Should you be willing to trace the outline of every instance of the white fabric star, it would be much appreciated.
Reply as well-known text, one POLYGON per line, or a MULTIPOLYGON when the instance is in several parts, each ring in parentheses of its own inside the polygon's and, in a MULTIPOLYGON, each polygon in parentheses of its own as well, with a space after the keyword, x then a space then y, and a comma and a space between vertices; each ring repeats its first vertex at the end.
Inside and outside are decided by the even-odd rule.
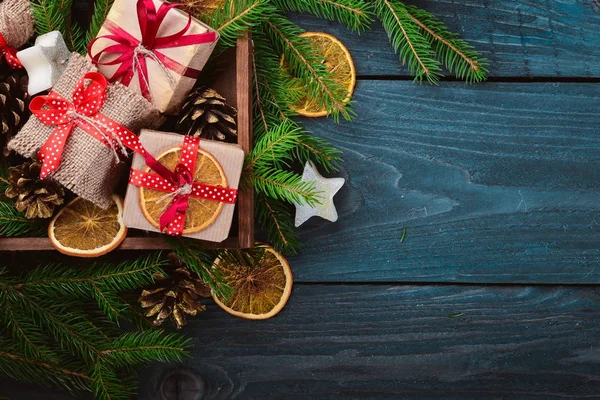
POLYGON ((319 193, 321 204, 316 204, 314 207, 306 204, 295 204, 296 208, 295 226, 298 227, 312 217, 317 216, 333 222, 337 221, 338 217, 337 211, 333 202, 333 197, 341 188, 345 182, 345 178, 326 178, 319 174, 315 166, 311 162, 307 162, 305 166, 302 178, 302 182, 315 182, 316 191, 321 193, 319 193))
POLYGON ((34 95, 48 89, 51 89, 58 80, 64 71, 70 58, 71 54, 66 45, 60 32, 58 31, 53 31, 37 37, 35 41, 35 45, 31 47, 18 52, 17 56, 28 73, 29 78, 28 91, 30 95, 34 95))

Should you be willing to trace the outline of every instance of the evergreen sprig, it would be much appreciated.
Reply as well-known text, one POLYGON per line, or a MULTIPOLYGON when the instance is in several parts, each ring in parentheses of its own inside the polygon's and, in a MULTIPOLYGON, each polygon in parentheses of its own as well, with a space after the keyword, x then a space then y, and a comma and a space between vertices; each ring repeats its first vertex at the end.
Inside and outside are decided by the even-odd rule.
POLYGON ((91 18, 89 27, 85 36, 84 51, 87 51, 87 46, 97 35, 109 12, 114 0, 95 0, 93 3, 94 10, 91 18))
POLYGON ((192 239, 167 237, 167 239, 180 261, 188 267, 192 272, 196 273, 211 290, 221 299, 227 299, 232 295, 233 290, 227 283, 221 272, 212 266, 219 255, 219 251, 205 249, 200 242, 192 239))
POLYGON ((272 0, 270 1, 283 11, 306 12, 331 21, 337 21, 343 23, 353 31, 360 32, 366 30, 370 25, 372 21, 372 13, 368 3, 363 0, 272 0))
POLYGON ((300 243, 298 238, 298 234, 294 227, 294 223, 292 215, 292 206, 281 201, 277 200, 265 195, 261 192, 255 192, 255 209, 257 221, 267 234, 269 241, 276 250, 292 254, 296 254, 300 248, 300 243))
MULTIPOLYGON (((178 335, 157 331, 143 331, 123 332, 107 309, 99 304, 95 291, 99 288, 104 296, 122 301, 121 291, 140 288, 152 281, 151 275, 161 271, 163 261, 156 255, 116 265, 108 263, 94 265, 85 269, 72 268, 58 265, 38 268, 22 277, 11 276, 6 270, 0 270, 0 321, 4 327, 0 332, 0 374, 21 380, 59 386, 72 391, 86 390, 92 392, 99 399, 126 400, 135 392, 134 373, 131 366, 153 361, 179 361, 186 353, 190 343, 178 335)), ((118 317, 125 317, 128 313, 119 313, 118 317)))
POLYGON ((35 219, 28 219, 22 214, 17 211, 13 202, 5 201, 0 201, 0 236, 40 236, 46 231, 47 225, 42 221, 35 219))
POLYGON ((219 47, 223 49, 235 46, 237 39, 241 36, 243 32, 252 30, 259 25, 263 20, 268 18, 276 9, 266 0, 229 0, 224 3, 223 7, 215 9, 211 14, 198 16, 202 19, 220 34, 219 47))
POLYGON ((304 31, 281 14, 272 14, 263 24, 263 31, 269 39, 275 54, 282 54, 285 62, 284 71, 299 79, 302 83, 307 96, 309 97, 316 107, 326 109, 336 122, 340 116, 347 120, 351 120, 354 114, 349 106, 347 89, 333 79, 326 66, 322 61, 323 57, 318 49, 313 46, 310 38, 298 36, 304 31))
POLYGON ((448 31, 444 24, 431 14, 414 6, 408 6, 398 0, 375 0, 373 4, 375 13, 382 23, 395 50, 399 55, 402 63, 407 65, 410 73, 415 76, 415 80, 420 81, 424 78, 432 84, 436 84, 442 75, 442 64, 459 78, 469 82, 479 82, 486 79, 486 62, 479 59, 479 55, 467 43, 448 31))

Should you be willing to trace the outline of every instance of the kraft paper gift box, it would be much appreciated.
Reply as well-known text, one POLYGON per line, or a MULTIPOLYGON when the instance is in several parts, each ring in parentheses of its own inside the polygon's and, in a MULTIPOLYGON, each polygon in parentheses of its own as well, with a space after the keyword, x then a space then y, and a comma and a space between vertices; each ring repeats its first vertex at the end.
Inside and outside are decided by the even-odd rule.
MULTIPOLYGON (((209 153, 218 161, 227 179, 227 187, 235 189, 239 187, 240 178, 244 160, 244 151, 237 145, 202 139, 198 148, 209 153)), ((126 193, 124 209, 124 222, 126 227, 155 232, 160 232, 159 228, 151 223, 145 216, 140 204, 140 187, 129 182, 126 193)), ((235 204, 223 204, 221 211, 213 223, 201 231, 193 233, 184 233, 183 236, 191 238, 214 242, 221 242, 228 238, 232 223, 235 204)), ((157 159, 164 153, 170 149, 182 147, 184 136, 178 134, 142 129, 139 138, 145 150, 157 159)), ((132 170, 144 171, 148 170, 144 157, 137 153, 133 155, 132 170)), ((168 201, 164 206, 169 206, 168 201)))
POLYGON ((177 114, 195 83, 199 73, 203 69, 218 41, 218 33, 207 25, 176 8, 169 9, 162 21, 159 20, 153 29, 150 22, 140 23, 148 19, 145 13, 138 13, 138 3, 145 7, 141 10, 153 10, 160 14, 161 8, 174 7, 159 0, 116 0, 95 40, 90 43, 89 54, 97 64, 98 70, 110 80, 119 80, 125 85, 142 94, 162 112, 168 114, 177 114), (104 65, 126 54, 124 62, 113 65, 104 65), (183 33, 183 37, 170 41, 164 38, 183 33), (141 26, 148 26, 143 34, 141 26), (139 73, 147 67, 147 74, 139 73), (186 31, 187 21, 191 22, 186 31), (119 68, 124 75, 120 77, 119 68), (153 34, 155 27, 159 29, 153 34), (189 44, 197 41, 201 43, 189 44))
MULTIPOLYGON (((111 204, 113 191, 125 171, 123 157, 119 163, 115 158, 115 150, 100 141, 76 124, 67 138, 58 169, 49 176, 81 197, 105 209, 111 204)), ((136 133, 143 127, 158 127, 163 119, 160 113, 145 98, 120 84, 110 84, 106 90, 106 100, 98 112, 111 120, 136 133)), ((44 147, 56 128, 56 125, 45 125, 33 114, 20 131, 8 144, 8 148, 28 158, 34 158, 40 149, 44 147)), ((68 101, 73 103, 72 92, 86 73, 96 71, 90 61, 74 52, 63 74, 52 90, 68 101)))

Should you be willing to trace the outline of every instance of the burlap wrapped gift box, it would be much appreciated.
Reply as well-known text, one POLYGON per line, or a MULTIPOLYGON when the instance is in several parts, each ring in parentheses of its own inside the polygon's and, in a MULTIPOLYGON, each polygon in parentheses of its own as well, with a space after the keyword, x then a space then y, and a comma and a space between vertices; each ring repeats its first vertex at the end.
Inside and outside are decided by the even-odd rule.
MULTIPOLYGON (((51 175, 55 180, 81 197, 88 200, 101 207, 106 208, 111 204, 111 197, 115 186, 119 181, 126 165, 122 162, 116 162, 113 150, 76 126, 67 141, 59 169, 51 175)), ((137 134, 142 127, 157 127, 162 121, 160 114, 145 98, 120 84, 108 86, 106 102, 99 112, 137 134)), ((42 124, 36 117, 32 116, 14 139, 9 142, 9 148, 26 157, 35 157, 50 135, 54 131, 55 127, 42 124)), ((72 92, 75 86, 87 72, 96 71, 90 61, 74 52, 67 67, 53 90, 68 100, 72 102, 72 92)))
POLYGON ((31 6, 28 0, 4 0, 0 5, 0 32, 3 36, 9 46, 17 49, 21 47, 33 36, 35 31, 33 18, 31 14, 31 6))

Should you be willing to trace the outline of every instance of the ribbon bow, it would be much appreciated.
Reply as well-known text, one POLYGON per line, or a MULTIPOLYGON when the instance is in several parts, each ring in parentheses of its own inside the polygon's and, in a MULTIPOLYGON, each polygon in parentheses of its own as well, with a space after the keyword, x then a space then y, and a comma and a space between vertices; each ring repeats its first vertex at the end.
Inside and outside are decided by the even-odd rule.
POLYGON ((158 50, 163 49, 214 42, 217 38, 215 31, 198 34, 186 34, 192 24, 192 17, 188 13, 188 21, 185 27, 176 33, 167 36, 156 37, 169 11, 180 6, 176 4, 161 4, 157 11, 153 0, 137 0, 137 14, 142 40, 138 39, 110 20, 104 22, 103 27, 111 33, 98 37, 91 41, 88 47, 88 53, 94 63, 101 65, 119 65, 115 73, 108 79, 112 82, 118 80, 127 87, 131 82, 135 73, 137 73, 142 93, 147 100, 152 101, 149 86, 149 79, 146 58, 151 58, 159 65, 174 87, 173 78, 168 70, 173 71, 179 75, 196 79, 201 71, 183 65, 158 50), (117 43, 100 50, 97 54, 92 54, 92 47, 99 39, 107 39, 117 43), (113 61, 101 62, 100 57, 106 53, 112 53, 121 54, 113 61))
POLYGON ((57 93, 53 91, 47 96, 37 96, 30 102, 30 111, 45 125, 56 127, 38 153, 37 159, 42 163, 40 177, 44 178, 59 168, 66 143, 75 126, 79 127, 92 136, 115 151, 115 155, 118 161, 118 155, 114 149, 120 147, 124 153, 124 146, 135 142, 136 137, 133 133, 114 121, 106 117, 99 112, 106 100, 106 90, 108 83, 105 77, 96 72, 88 72, 77 84, 72 94, 72 103, 57 93))
POLYGON ((19 69, 24 67, 21 62, 18 58, 16 54, 17 50, 9 46, 3 35, 0 32, 0 55, 4 56, 9 66, 14 69, 19 69))
POLYGON ((135 151, 145 157, 146 163, 156 174, 134 169, 131 170, 129 183, 138 186, 154 190, 163 191, 167 193, 161 201, 172 198, 171 202, 166 210, 161 216, 159 223, 160 232, 167 230, 167 234, 180 237, 184 231, 185 221, 190 197, 230 204, 235 204, 237 195, 237 189, 221 187, 193 181, 194 177, 191 171, 194 171, 200 139, 185 135, 182 148, 180 161, 173 172, 167 169, 143 148, 140 143, 135 151))

